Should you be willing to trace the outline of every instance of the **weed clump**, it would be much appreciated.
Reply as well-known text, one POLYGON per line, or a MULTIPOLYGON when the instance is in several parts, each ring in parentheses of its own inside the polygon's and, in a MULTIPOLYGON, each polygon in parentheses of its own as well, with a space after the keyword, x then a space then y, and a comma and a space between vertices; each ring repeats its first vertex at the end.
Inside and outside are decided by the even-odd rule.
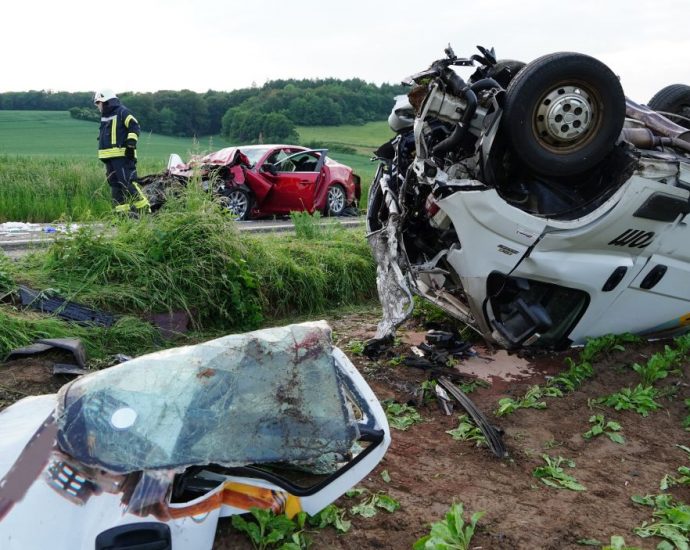
POLYGON ((149 351, 157 346, 161 336, 153 325, 133 317, 121 317, 112 327, 87 327, 65 322, 57 318, 37 315, 19 315, 9 311, 0 310, 0 360, 13 350, 31 344, 40 339, 73 337, 80 338, 84 344, 90 358, 103 360, 107 355, 121 353, 136 355, 149 351))
POLYGON ((9 259, 1 250, 0 252, 0 296, 13 291, 16 286, 9 259))
POLYGON ((267 317, 276 318, 289 316, 295 313, 308 314, 335 307, 363 302, 374 298, 376 290, 375 267, 364 238, 353 238, 353 233, 342 231, 340 235, 321 240, 311 239, 305 240, 295 237, 282 237, 270 242, 263 238, 247 238, 248 251, 247 264, 256 276, 260 286, 260 294, 263 310, 267 317))
POLYGON ((58 288, 69 296, 102 308, 123 312, 152 313, 185 310, 196 327, 228 326, 254 328, 262 321, 257 279, 245 262, 246 250, 229 215, 200 193, 191 191, 172 198, 157 215, 137 220, 125 219, 112 221, 104 232, 96 233, 93 229, 83 228, 69 238, 59 239, 48 251, 38 273, 44 284, 58 288))
POLYGON ((314 313, 345 304, 360 303, 375 297, 375 267, 363 235, 333 225, 323 230, 309 215, 300 216, 298 224, 299 236, 248 236, 239 232, 229 212, 223 209, 194 181, 169 199, 155 215, 135 219, 107 219, 103 230, 84 227, 69 235, 60 237, 46 252, 24 262, 22 272, 15 277, 41 289, 51 288, 65 298, 119 314, 146 314, 186 311, 195 330, 254 330, 267 320, 314 313))

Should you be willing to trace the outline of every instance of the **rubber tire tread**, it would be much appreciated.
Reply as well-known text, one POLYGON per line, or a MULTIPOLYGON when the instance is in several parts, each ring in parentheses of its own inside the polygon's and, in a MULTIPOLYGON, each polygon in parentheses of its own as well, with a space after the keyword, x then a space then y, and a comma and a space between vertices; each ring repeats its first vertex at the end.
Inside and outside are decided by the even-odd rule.
POLYGON ((328 202, 328 198, 326 203, 325 212, 325 216, 330 217, 337 217, 341 216, 343 212, 348 208, 347 199, 347 193, 345 189, 341 184, 335 183, 330 186, 327 193, 330 193, 330 188, 337 187, 341 189, 344 198, 343 207, 340 211, 336 213, 331 211, 328 202))
POLYGON ((380 229, 384 226, 380 221, 378 215, 380 210, 385 207, 384 199, 381 187, 380 181, 383 176, 383 168, 381 165, 377 170, 377 171, 368 191, 366 221, 367 234, 380 229))
POLYGON ((587 171, 597 165, 613 148, 621 132, 625 117, 625 96, 617 76, 604 63, 587 55, 573 52, 557 52, 540 57, 530 63, 515 76, 508 87, 502 123, 513 149, 525 164, 538 173, 549 176, 570 176, 587 171), (603 106, 603 122, 596 135, 582 148, 566 153, 555 153, 541 146, 533 132, 531 117, 538 101, 546 91, 560 83, 567 85, 569 81, 578 81, 586 83, 600 94, 603 106))
MULTIPOLYGON (((652 97, 648 103, 648 107, 656 111, 666 112, 683 115, 683 106, 690 106, 690 86, 682 84, 671 84, 661 89, 652 97)), ((690 128, 690 121, 671 119, 675 122, 683 127, 690 128)))

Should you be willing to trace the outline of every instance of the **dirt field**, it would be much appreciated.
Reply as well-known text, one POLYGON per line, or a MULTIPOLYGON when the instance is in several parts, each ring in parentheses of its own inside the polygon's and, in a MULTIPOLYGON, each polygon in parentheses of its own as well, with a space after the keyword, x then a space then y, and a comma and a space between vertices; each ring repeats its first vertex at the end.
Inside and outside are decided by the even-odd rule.
MULTIPOLYGON (((440 520, 453 502, 463 502, 466 512, 484 511, 471 548, 496 549, 557 549, 582 548, 585 540, 609 541, 612 535, 622 535, 629 546, 654 549, 661 539, 636 537, 632 530, 646 520, 650 522, 652 509, 631 502, 632 495, 658 494, 660 478, 690 464, 690 455, 675 445, 690 445, 690 432, 682 430, 682 420, 690 413, 682 402, 690 396, 688 363, 683 364, 682 372, 656 384, 674 395, 658 399, 664 408, 646 416, 593 404, 589 401, 637 384, 640 377, 628 366, 644 361, 663 344, 648 344, 612 354, 595 365, 596 375, 577 391, 562 398, 548 398, 545 410, 523 409, 497 419, 493 413, 501 396, 522 396, 529 387, 564 369, 565 354, 544 355, 529 360, 476 347, 481 356, 459 364, 458 370, 490 380, 491 386, 474 391, 470 398, 503 431, 509 458, 496 459, 486 447, 475 447, 472 442, 454 441, 445 431, 456 427, 459 408, 446 417, 434 401, 418 408, 424 420, 405 431, 392 430, 393 442, 384 460, 362 485, 372 491, 384 491, 400 502, 401 508, 392 514, 382 510, 374 518, 353 517, 350 532, 339 535, 330 527, 310 535, 314 549, 405 549, 428 532, 430 522, 440 520), (576 467, 564 469, 587 488, 581 492, 554 489, 543 484, 531 474, 536 467, 544 465, 542 453, 574 460, 576 467), (616 444, 603 435, 586 441, 581 435, 591 427, 587 419, 596 413, 621 423, 625 444, 616 444), (387 484, 380 474, 385 469, 391 477, 387 484)), ((362 356, 348 353, 380 398, 414 403, 414 393, 425 379, 423 371, 400 365, 392 366, 387 358, 373 363, 362 356)), ((53 392, 63 382, 50 374, 47 360, 24 360, 0 366, 0 408, 28 394, 53 392)), ((329 320, 335 332, 336 344, 346 351, 352 342, 362 342, 374 333, 378 310, 329 320)), ((215 550, 252 548, 243 535, 233 532, 228 520, 221 520, 215 550)), ((424 328, 410 323, 403 331, 394 356, 408 355, 410 345, 424 341, 424 328)), ((690 503, 689 486, 668 491, 681 502, 690 503)), ((352 507, 354 500, 343 497, 336 503, 343 508, 352 507)))

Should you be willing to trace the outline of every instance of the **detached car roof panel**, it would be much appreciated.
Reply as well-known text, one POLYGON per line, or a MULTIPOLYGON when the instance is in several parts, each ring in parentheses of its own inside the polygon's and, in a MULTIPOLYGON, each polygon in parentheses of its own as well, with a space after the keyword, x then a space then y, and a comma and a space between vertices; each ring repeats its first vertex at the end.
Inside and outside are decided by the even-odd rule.
POLYGON ((329 453, 347 454, 358 435, 357 428, 346 406, 335 368, 328 326, 324 323, 305 323, 219 338, 202 344, 158 352, 79 379, 61 389, 58 402, 58 443, 62 450, 82 463, 120 474, 143 470, 182 469, 190 465, 214 463, 229 466, 274 462, 308 462, 329 453))

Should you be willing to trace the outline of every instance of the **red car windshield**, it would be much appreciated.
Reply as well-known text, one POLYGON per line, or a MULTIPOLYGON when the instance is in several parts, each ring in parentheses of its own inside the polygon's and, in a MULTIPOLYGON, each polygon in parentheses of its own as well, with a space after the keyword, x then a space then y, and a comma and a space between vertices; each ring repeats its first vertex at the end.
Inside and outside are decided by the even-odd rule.
POLYGON ((247 156, 252 166, 253 166, 260 160, 263 155, 269 151, 273 147, 257 146, 250 146, 246 147, 240 147, 241 152, 247 156))

